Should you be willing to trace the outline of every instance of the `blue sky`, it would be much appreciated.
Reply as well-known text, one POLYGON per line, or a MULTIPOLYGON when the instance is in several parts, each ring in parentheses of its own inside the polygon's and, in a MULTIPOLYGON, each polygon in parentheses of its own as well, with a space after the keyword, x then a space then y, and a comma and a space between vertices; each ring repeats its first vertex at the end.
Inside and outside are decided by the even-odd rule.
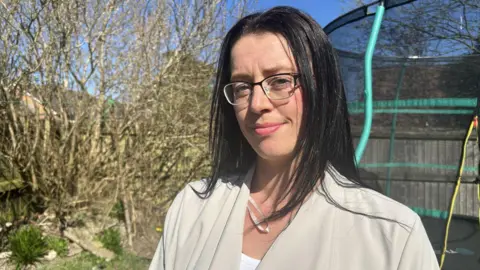
POLYGON ((338 0, 258 0, 257 9, 267 9, 273 7, 273 6, 284 5, 292 6, 300 9, 308 13, 323 27, 347 11, 342 4, 342 1, 338 0))

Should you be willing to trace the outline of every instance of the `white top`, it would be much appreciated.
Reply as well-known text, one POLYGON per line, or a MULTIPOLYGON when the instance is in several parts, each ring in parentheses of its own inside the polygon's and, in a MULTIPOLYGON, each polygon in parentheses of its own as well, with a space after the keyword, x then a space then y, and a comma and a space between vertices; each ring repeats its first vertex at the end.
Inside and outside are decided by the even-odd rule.
POLYGON ((255 270, 259 264, 260 262, 260 260, 252 258, 242 253, 241 256, 240 270, 255 270))

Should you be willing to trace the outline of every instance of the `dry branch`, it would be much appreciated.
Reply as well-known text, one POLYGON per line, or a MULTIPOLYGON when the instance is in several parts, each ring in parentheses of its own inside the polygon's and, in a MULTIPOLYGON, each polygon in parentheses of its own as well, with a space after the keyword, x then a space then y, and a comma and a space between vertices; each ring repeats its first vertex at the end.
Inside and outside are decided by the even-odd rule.
POLYGON ((216 54, 228 23, 250 8, 250 0, 229 1, 225 0, 194 1, 193 6, 185 1, 112 1, 108 0, 92 1, 12 1, 0 1, 0 132, 0 162, 12 164, 19 179, 37 196, 40 202, 57 214, 58 220, 63 220, 78 209, 107 214, 118 201, 122 202, 128 237, 130 246, 137 229, 137 222, 146 222, 137 217, 151 215, 150 211, 169 201, 184 183, 206 176, 209 167, 206 153, 208 101, 216 54), (31 103, 20 102, 30 96, 31 103))

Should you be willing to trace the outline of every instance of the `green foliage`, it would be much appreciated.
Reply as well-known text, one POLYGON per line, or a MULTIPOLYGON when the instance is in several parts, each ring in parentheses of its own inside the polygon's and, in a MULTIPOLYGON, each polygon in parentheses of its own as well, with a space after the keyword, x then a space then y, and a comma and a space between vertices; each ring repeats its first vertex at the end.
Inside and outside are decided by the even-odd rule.
POLYGON ((65 257, 68 253, 68 242, 64 239, 59 237, 53 236, 46 236, 45 239, 47 246, 48 250, 54 250, 57 254, 58 256, 65 257))
POLYGON ((0 211, 0 224, 4 224, 8 222, 13 222, 15 220, 14 213, 11 209, 7 209, 4 211, 0 211))
POLYGON ((127 252, 125 252, 121 255, 116 257, 112 260, 108 262, 104 259, 87 252, 83 252, 79 255, 71 258, 65 258, 51 262, 48 262, 44 265, 39 266, 38 270, 79 270, 90 269, 97 268, 95 269, 116 270, 146 269, 148 269, 150 262, 150 260, 143 258, 141 258, 127 252))
POLYGON ((110 212, 109 216, 115 218, 119 220, 124 221, 124 208, 123 203, 119 200, 113 207, 111 212, 110 212))
POLYGON ((8 234, 9 236, 11 229, 12 231, 12 226, 6 226, 6 224, 4 223, 0 223, 0 252, 2 252, 7 251, 8 245, 8 234))
POLYGON ((116 254, 118 255, 122 254, 123 250, 121 243, 121 236, 118 230, 113 228, 109 228, 104 231, 103 232, 99 237, 100 242, 102 243, 104 247, 112 251, 116 254))
MULTIPOLYGON (((22 188, 24 186, 23 182, 19 179, 7 179, 0 176, 0 192, 5 193, 3 192, 8 192, 14 190, 22 188)), ((0 169, 1 171, 1 167, 0 169)))
POLYGON ((41 258, 47 254, 47 244, 41 233, 40 229, 32 226, 25 226, 10 235, 9 240, 11 255, 10 260, 16 264, 17 269, 24 266, 33 265, 38 262, 39 262, 41 258))
POLYGON ((150 260, 145 258, 138 257, 132 254, 126 252, 121 256, 119 256, 112 260, 106 268, 109 269, 116 269, 114 270, 123 269, 148 269, 149 263, 150 265, 150 260))
MULTIPOLYGON (((96 269, 107 269, 108 263, 105 259, 96 256, 87 252, 83 252, 78 255, 73 257, 67 257, 49 262, 45 262, 45 264, 39 265, 38 270, 73 270, 96 269)), ((115 268, 118 269, 140 269, 138 268, 115 268)))
POLYGON ((0 224, 4 224, 8 222, 14 222, 22 219, 30 215, 32 211, 32 207, 27 196, 12 196, 1 194, 4 196, 0 196, 0 224))

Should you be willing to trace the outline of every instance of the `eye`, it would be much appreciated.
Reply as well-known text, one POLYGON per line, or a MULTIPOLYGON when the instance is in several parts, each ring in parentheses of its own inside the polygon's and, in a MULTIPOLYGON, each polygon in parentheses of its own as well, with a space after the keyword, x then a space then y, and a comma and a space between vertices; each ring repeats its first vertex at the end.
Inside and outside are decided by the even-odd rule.
POLYGON ((268 88, 271 90, 279 90, 290 89, 293 85, 293 80, 291 77, 287 76, 283 76, 281 77, 277 77, 273 78, 268 82, 269 86, 268 88))
POLYGON ((273 82, 273 83, 278 85, 290 83, 291 81, 287 79, 283 78, 278 78, 280 79, 275 79, 273 82))
POLYGON ((250 89, 250 85, 246 83, 237 83, 233 85, 233 91, 235 96, 249 95, 248 94, 250 89))

